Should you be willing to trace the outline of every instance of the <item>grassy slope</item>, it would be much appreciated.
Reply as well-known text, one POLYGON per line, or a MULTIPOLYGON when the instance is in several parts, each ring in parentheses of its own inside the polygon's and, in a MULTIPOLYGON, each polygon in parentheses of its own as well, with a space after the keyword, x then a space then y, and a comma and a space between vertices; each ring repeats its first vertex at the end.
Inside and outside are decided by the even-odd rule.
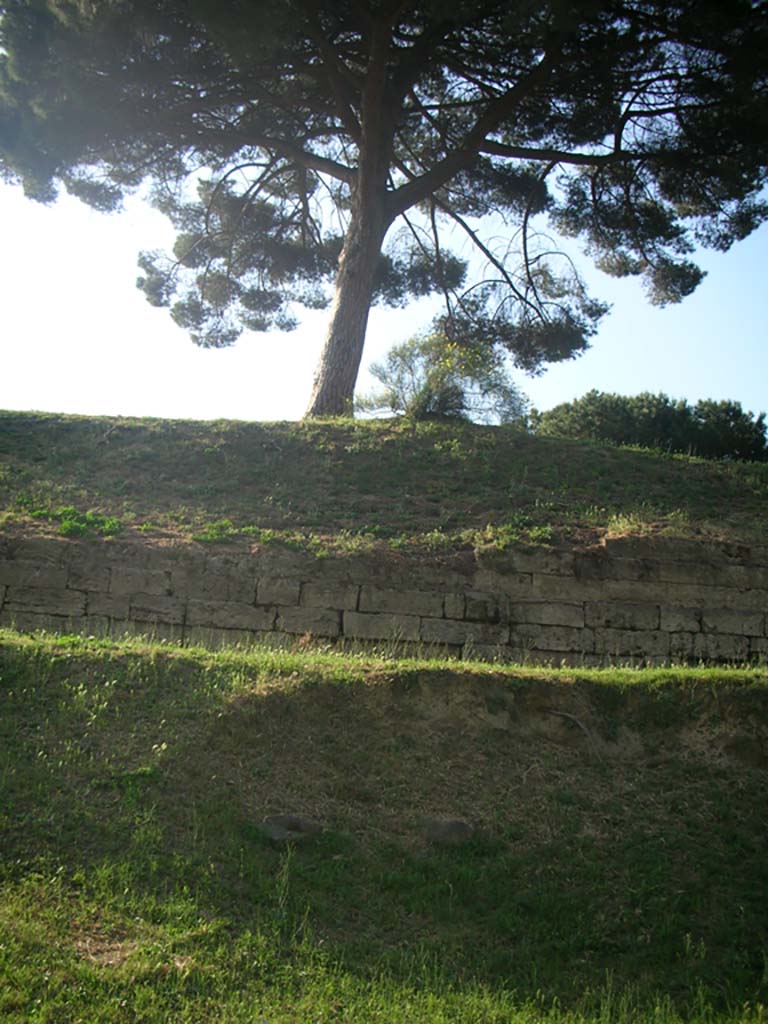
POLYGON ((344 421, 306 424, 206 423, 69 417, 26 413, 0 413, 0 513, 5 510, 5 527, 39 527, 49 517, 75 532, 89 526, 77 516, 94 509, 91 526, 95 532, 121 528, 223 540, 244 528, 258 539, 357 549, 380 537, 392 544, 433 548, 523 540, 546 541, 562 534, 590 540, 606 531, 633 532, 661 529, 765 541, 765 509, 768 498, 768 465, 717 463, 660 453, 525 436, 508 429, 458 425, 344 421))
POLYGON ((21 1022, 326 1022, 509 1022, 758 1021, 767 992, 765 741, 768 677, 764 671, 562 673, 368 661, 328 655, 210 653, 73 639, 22 638, 3 632, 0 648, 0 1019, 21 1022), (329 829, 315 844, 291 851, 272 848, 254 827, 263 814, 287 810, 317 816, 329 829), (478 838, 465 848, 443 851, 424 846, 418 822, 422 815, 461 815, 483 825, 478 838))

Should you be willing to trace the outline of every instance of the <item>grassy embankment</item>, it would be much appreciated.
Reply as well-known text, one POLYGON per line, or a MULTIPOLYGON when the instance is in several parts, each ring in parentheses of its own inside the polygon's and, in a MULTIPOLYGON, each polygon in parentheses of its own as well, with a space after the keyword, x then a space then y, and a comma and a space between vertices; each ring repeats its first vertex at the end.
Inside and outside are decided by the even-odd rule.
MULTIPOLYGON (((766 671, 574 672, 367 661, 347 655, 201 652, 4 634, 0 634, 0 1019, 10 1021, 228 1024, 232 1022, 436 1022, 516 1024, 763 1020, 766 997, 766 671), (277 810, 308 814, 326 825, 323 835, 307 847, 275 849, 257 831, 260 818, 277 810), (445 850, 426 845, 420 819, 457 815, 480 826, 468 846, 445 850)), ((665 532, 764 542, 768 466, 727 464, 534 438, 499 429, 386 423, 202 424, 0 413, 0 520, 4 531, 259 541, 309 548, 319 555, 385 546, 427 552, 520 542, 592 541, 607 533, 665 532)))
POLYGON ((9 1024, 269 1022, 455 1024, 755 1022, 765 1019, 768 886, 765 791, 767 672, 717 670, 564 672, 380 661, 331 654, 219 653, 63 638, 24 638, 5 631, 0 637, 0 1015, 9 1024), (287 810, 319 818, 327 830, 309 846, 275 848, 256 829, 261 817, 287 810), (480 826, 469 845, 451 849, 429 847, 422 837, 421 818, 456 815, 480 826))
POLYGON ((451 424, 340 421, 302 424, 206 423, 72 417, 27 413, 0 413, 0 517, 6 529, 54 529, 66 534, 176 536, 219 542, 238 537, 308 548, 320 555, 333 551, 362 551, 378 545, 433 552, 483 545, 499 547, 518 542, 547 543, 561 538, 589 541, 608 533, 674 532, 681 535, 765 541, 768 498, 768 464, 720 463, 654 452, 528 436, 510 429, 451 424))

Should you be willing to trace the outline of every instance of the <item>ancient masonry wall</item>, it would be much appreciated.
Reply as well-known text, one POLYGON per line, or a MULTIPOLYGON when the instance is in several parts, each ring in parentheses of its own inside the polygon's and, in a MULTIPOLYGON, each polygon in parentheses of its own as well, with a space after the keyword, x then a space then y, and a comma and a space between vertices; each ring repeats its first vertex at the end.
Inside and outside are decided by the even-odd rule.
POLYGON ((669 540, 615 539, 587 551, 527 549, 422 561, 399 556, 317 558, 271 547, 211 550, 195 544, 164 546, 135 542, 0 538, 0 625, 102 635, 144 634, 172 641, 208 646, 262 642, 291 645, 303 636, 392 647, 406 653, 434 650, 477 659, 562 664, 726 662, 768 661, 768 547, 744 547, 669 540))

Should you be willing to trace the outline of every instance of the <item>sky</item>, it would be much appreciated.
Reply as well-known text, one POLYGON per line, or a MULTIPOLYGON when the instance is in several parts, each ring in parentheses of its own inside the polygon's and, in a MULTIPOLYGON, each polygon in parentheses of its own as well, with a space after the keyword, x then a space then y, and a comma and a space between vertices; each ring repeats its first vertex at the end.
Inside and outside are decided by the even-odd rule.
MULTIPOLYGON (((314 368, 322 343, 327 312, 311 312, 302 317, 302 328, 290 334, 244 335, 234 347, 222 350, 199 350, 171 320, 167 310, 151 308, 135 286, 137 254, 143 249, 171 249, 174 233, 166 220, 135 197, 121 214, 101 215, 66 195, 49 208, 26 200, 19 189, 0 183, 0 216, 4 245, 0 246, 0 409, 192 419, 293 420, 301 417, 308 401, 314 368)), ((659 391, 694 402, 703 398, 736 400, 753 413, 768 411, 768 229, 767 225, 725 254, 702 252, 697 258, 708 274, 695 293, 679 305, 658 309, 649 305, 637 280, 617 281, 579 262, 592 294, 613 304, 588 352, 578 359, 551 367, 536 379, 519 374, 518 383, 533 405, 542 410, 579 397, 591 389, 629 394, 659 391)), ((364 392, 373 385, 365 369, 394 345, 427 325, 437 307, 427 300, 401 310, 372 312, 359 386, 364 392)))

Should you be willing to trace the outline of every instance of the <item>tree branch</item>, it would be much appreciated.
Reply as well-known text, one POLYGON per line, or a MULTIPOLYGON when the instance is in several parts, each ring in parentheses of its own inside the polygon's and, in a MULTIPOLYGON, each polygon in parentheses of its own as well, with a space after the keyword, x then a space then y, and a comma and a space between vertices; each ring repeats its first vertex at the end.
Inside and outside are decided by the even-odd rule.
POLYGON ((596 166, 630 161, 645 158, 647 154, 642 156, 619 150, 603 154, 592 154, 574 153, 545 148, 537 148, 521 146, 513 146, 487 139, 479 148, 479 152, 516 159, 523 159, 575 165, 596 166))
POLYGON ((313 0, 303 0, 302 5, 308 14, 310 35, 318 48, 329 85, 333 94, 340 119, 354 141, 359 143, 361 135, 361 126, 354 112, 354 102, 357 97, 356 92, 349 80, 350 72, 328 40, 323 29, 320 21, 317 3, 313 0))
POLYGON ((439 208, 465 231, 474 244, 497 270, 505 283, 519 301, 530 308, 540 319, 544 319, 542 308, 533 303, 518 287, 502 263, 480 239, 467 222, 447 205, 439 200, 435 200, 435 204, 439 208))
POLYGON ((532 71, 496 100, 490 101, 484 113, 466 137, 462 146, 445 157, 427 172, 390 193, 389 200, 393 217, 432 194, 458 172, 469 166, 484 145, 487 135, 498 127, 503 120, 510 115, 518 104, 530 95, 547 76, 559 56, 559 48, 545 55, 532 71))
MULTIPOLYGON (((276 139, 259 132, 240 131, 240 135, 248 144, 286 158, 308 169, 323 173, 351 185, 356 182, 357 170, 330 158, 304 150, 302 146, 282 139, 276 139)), ((232 139, 232 131, 221 130, 208 133, 212 137, 220 136, 231 143, 232 139)))
MULTIPOLYGON (((504 266, 480 239, 467 222, 446 203, 433 196, 430 215, 436 249, 439 253, 438 230, 434 212, 438 208, 462 228, 468 235, 473 243, 497 270, 516 298, 524 304, 530 306, 543 320, 543 314, 519 289, 504 266)), ((399 169, 407 176, 413 178, 412 173, 398 160, 399 169)), ((410 225, 403 210, 400 215, 410 225)), ((443 288, 447 300, 447 294, 443 288)))

